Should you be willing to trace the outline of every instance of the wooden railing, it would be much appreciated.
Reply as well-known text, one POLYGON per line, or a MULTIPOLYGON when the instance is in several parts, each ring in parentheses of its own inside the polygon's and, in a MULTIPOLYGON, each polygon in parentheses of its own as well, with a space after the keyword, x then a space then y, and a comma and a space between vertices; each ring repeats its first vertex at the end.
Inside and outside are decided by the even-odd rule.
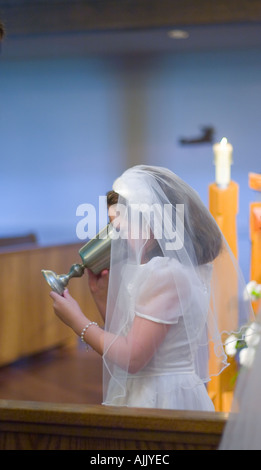
POLYGON ((100 405, 84 406, 86 405, 60 404, 0 400, 0 450, 156 450, 160 451, 169 450, 217 450, 226 420, 226 415, 222 413, 160 410, 114 407, 109 407, 100 405))

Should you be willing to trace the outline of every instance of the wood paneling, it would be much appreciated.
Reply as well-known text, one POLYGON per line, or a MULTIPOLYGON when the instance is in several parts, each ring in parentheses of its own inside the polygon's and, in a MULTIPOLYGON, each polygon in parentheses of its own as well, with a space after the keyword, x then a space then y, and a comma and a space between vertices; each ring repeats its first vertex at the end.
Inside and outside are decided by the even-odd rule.
POLYGON ((165 27, 184 25, 195 25, 229 23, 256 22, 261 21, 261 5, 259 0, 241 0, 233 1, 221 0, 217 1, 203 0, 185 0, 181 1, 169 0, 102 0, 53 2, 49 0, 43 2, 11 2, 0 7, 0 15, 5 24, 9 35, 21 35, 51 33, 60 33, 80 31, 116 30, 127 29, 165 27))
MULTIPOLYGON (((53 313, 52 301, 49 296, 50 289, 43 277, 40 269, 51 269, 58 273, 67 273, 71 265, 76 262, 80 262, 78 251, 81 245, 67 245, 63 246, 27 249, 14 252, 10 251, 0 252, 0 309, 0 365, 6 364, 25 356, 36 353, 69 341, 76 341, 76 337, 53 313)), ((89 292, 85 274, 82 278, 70 280, 70 290, 72 294, 78 301, 83 310, 92 319, 102 322, 89 292)))
POLYGON ((227 417, 223 413, 193 412, 127 408, 116 407, 73 405, 64 405, 0 400, 0 450, 158 450, 215 450, 218 446, 227 417))

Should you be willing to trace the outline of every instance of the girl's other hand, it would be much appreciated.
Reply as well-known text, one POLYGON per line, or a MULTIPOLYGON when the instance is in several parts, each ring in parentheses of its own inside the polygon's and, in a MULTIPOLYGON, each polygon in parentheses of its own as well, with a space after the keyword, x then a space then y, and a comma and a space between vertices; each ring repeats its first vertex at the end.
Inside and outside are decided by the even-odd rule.
POLYGON ((101 315, 105 319, 107 300, 108 289, 109 277, 109 270, 107 269, 103 270, 100 274, 96 275, 92 271, 88 269, 88 277, 89 287, 95 302, 101 315))

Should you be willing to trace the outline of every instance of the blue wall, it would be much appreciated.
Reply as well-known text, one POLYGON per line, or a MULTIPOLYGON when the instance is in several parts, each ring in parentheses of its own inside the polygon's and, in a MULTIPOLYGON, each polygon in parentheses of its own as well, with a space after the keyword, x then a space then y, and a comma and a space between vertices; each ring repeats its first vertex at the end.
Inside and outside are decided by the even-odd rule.
POLYGON ((0 179, 1 197, 0 202, 1 224, 1 234, 21 232, 31 230, 36 232, 41 243, 60 243, 75 240, 76 219, 75 214, 78 205, 86 202, 95 204, 99 194, 104 194, 111 186, 111 182, 122 169, 124 144, 121 129, 121 105, 117 95, 118 78, 113 67, 101 61, 68 60, 54 61, 11 62, 0 62, 0 99, 1 105, 0 118, 1 140, 1 166, 0 179))
POLYGON ((76 209, 79 204, 86 203, 98 204, 98 197, 110 189, 112 181, 128 166, 143 163, 167 166, 182 177, 199 192, 204 202, 208 204, 208 184, 214 180, 213 152, 210 144, 183 146, 179 144, 179 138, 198 136, 202 125, 211 125, 216 129, 215 141, 227 136, 234 148, 234 161, 231 178, 240 184, 240 211, 238 217, 239 257, 244 275, 248 281, 250 249, 248 233, 249 202, 258 198, 248 187, 248 171, 261 172, 261 156, 259 140, 261 117, 261 51, 257 50, 223 51, 121 58, 72 58, 57 60, 0 60, 0 122, 1 144, 0 199, 0 236, 34 230, 42 244, 71 242, 76 240, 76 209))

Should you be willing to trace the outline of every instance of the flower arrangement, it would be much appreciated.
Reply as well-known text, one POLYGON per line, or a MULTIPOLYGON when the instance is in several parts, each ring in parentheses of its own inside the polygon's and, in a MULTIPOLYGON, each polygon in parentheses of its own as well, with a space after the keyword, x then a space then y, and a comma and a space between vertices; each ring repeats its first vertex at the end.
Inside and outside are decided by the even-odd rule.
POLYGON ((261 299, 261 284, 259 284, 255 281, 251 281, 247 284, 246 289, 246 296, 250 297, 251 302, 252 301, 255 301, 261 299))
POLYGON ((234 334, 230 335, 227 339, 225 343, 225 350, 227 355, 231 357, 236 357, 240 365, 245 367, 250 368, 253 362, 255 355, 256 349, 261 339, 261 323, 257 322, 253 322, 248 325, 244 326, 241 331, 238 335, 234 334))
MULTIPOLYGON (((225 343, 225 351, 228 356, 236 358, 240 366, 250 368, 253 363, 257 347, 260 342, 261 338, 261 322, 257 320, 244 326, 241 330, 239 334, 231 334, 227 339, 225 343)), ((250 281, 246 287, 245 298, 254 301, 261 299, 261 285, 254 281, 250 281)))

